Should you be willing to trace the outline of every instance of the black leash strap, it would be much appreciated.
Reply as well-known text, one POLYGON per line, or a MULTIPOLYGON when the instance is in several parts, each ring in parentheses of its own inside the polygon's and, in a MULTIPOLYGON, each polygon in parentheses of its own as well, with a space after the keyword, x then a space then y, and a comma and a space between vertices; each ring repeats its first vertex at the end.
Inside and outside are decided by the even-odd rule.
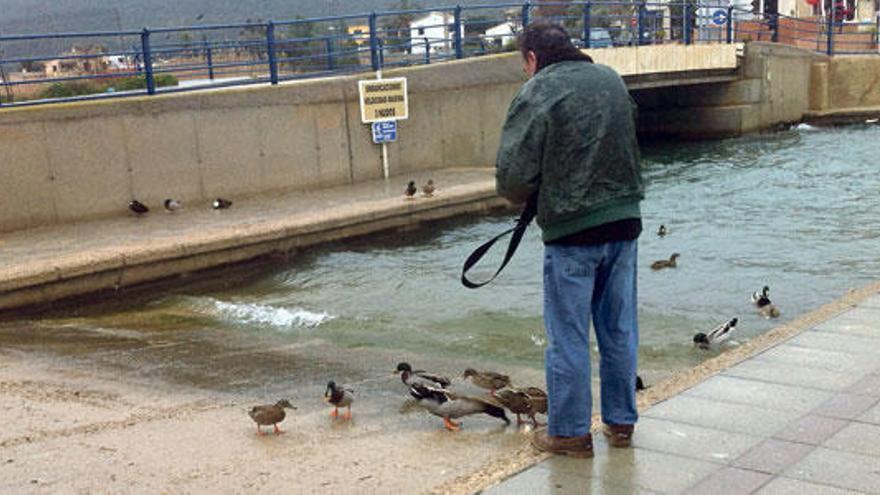
POLYGON ((496 236, 473 251, 465 261, 462 270, 461 281, 464 286, 470 289, 474 289, 482 287, 493 281, 501 272, 506 266, 512 258, 519 245, 528 226, 537 213, 537 193, 529 198, 514 227, 496 236), (476 264, 480 261, 493 245, 502 238, 512 233, 512 236, 502 263, 496 272, 486 281, 479 283, 472 282, 467 276, 467 272, 476 264))

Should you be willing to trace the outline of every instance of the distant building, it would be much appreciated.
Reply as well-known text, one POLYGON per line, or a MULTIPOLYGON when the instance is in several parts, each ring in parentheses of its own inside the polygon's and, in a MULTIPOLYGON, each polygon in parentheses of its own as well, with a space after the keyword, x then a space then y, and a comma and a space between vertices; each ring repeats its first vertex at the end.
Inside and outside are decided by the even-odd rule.
POLYGON ((500 47, 508 46, 516 41, 516 38, 521 29, 521 23, 517 21, 513 20, 488 28, 483 35, 483 39, 495 46, 500 47))
MULTIPOLYGON (((431 53, 451 53, 455 47, 453 43, 455 35, 454 15, 450 12, 431 12, 426 15, 415 19, 410 24, 411 54, 425 54, 429 45, 431 53)), ((460 35, 463 40, 465 36, 465 27, 463 21, 460 27, 460 35)))

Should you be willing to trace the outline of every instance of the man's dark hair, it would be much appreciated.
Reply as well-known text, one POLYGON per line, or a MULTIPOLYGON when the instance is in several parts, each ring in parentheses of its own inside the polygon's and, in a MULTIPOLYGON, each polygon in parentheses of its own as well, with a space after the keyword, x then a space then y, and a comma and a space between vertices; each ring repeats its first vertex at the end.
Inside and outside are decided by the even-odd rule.
POLYGON ((568 61, 580 61, 592 63, 592 58, 582 52, 572 44, 570 37, 566 30, 560 25, 543 22, 537 22, 529 25, 518 37, 518 44, 522 55, 524 59, 530 51, 535 53, 537 60, 537 68, 536 72, 540 72, 543 68, 559 62, 568 61))

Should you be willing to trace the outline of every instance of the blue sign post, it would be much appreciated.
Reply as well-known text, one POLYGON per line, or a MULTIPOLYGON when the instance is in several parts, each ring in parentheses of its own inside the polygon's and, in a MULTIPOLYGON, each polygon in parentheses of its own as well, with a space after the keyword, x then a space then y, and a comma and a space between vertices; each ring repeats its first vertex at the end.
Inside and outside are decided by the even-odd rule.
POLYGON ((372 132, 373 142, 376 144, 380 144, 396 142, 397 138, 397 125, 396 121, 381 121, 372 123, 372 132))
POLYGON ((724 25, 727 21, 728 16, 726 11, 722 9, 718 9, 713 12, 712 16, 712 20, 714 24, 719 26, 724 25))

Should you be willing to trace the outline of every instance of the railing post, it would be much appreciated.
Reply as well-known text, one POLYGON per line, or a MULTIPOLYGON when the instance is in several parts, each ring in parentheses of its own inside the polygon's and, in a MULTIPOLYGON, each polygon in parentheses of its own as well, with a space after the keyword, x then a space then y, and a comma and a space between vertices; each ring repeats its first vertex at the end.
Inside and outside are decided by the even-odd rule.
POLYGON ((379 47, 378 53, 379 55, 379 61, 380 67, 384 67, 385 63, 384 58, 384 40, 380 38, 378 41, 379 47))
POLYGON ((326 45, 327 61, 328 70, 334 70, 335 68, 333 42, 332 38, 327 37, 325 40, 326 45))
POLYGON ((691 25, 692 19, 691 4, 685 3, 683 6, 682 35, 685 45, 689 45, 693 43, 692 36, 692 32, 691 25))
POLYGON ((645 40, 645 20, 646 6, 644 2, 641 2, 638 7, 637 24, 637 28, 638 36, 637 38, 639 46, 643 45, 645 40))
POLYGON ((143 61, 147 93, 151 95, 155 95, 156 91, 153 69, 150 42, 150 31, 146 28, 144 28, 141 34, 141 38, 143 61))
POLYGON ((425 62, 426 64, 430 64, 430 40, 426 37, 424 38, 425 48, 425 62))
POLYGON ((275 45, 275 24, 271 21, 269 21, 266 26, 266 36, 268 60, 271 84, 277 85, 279 81, 278 69, 275 45))
POLYGON ((834 18, 836 13, 836 9, 832 6, 831 11, 827 15, 826 30, 827 28, 826 39, 826 52, 829 56, 833 55, 834 51, 834 45, 833 36, 834 28, 834 18))
POLYGON ((208 71, 209 79, 213 81, 215 77, 213 65, 213 58, 212 49, 208 43, 207 39, 203 40, 207 67, 208 71))
POLYGON ((527 1, 523 4, 522 9, 521 18, 523 31, 528 27, 530 19, 530 2, 527 1))
POLYGON ((456 5, 454 12, 454 18, 453 27, 455 31, 453 36, 455 47, 455 54, 457 59, 464 58, 463 39, 461 31, 462 25, 462 6, 456 5))
POLYGON ((779 42, 779 13, 773 13, 770 18, 771 26, 771 42, 779 42))
POLYGON ((731 44, 733 41, 733 21, 734 23, 733 13, 734 9, 733 6, 729 6, 727 12, 726 37, 727 44, 731 44))
POLYGON ((380 64, 378 50, 377 16, 375 12, 370 14, 368 23, 370 32, 370 40, 371 64, 374 71, 380 70, 380 64))
POLYGON ((585 48, 591 48, 591 3, 587 1, 584 5, 583 18, 583 43, 585 48))

